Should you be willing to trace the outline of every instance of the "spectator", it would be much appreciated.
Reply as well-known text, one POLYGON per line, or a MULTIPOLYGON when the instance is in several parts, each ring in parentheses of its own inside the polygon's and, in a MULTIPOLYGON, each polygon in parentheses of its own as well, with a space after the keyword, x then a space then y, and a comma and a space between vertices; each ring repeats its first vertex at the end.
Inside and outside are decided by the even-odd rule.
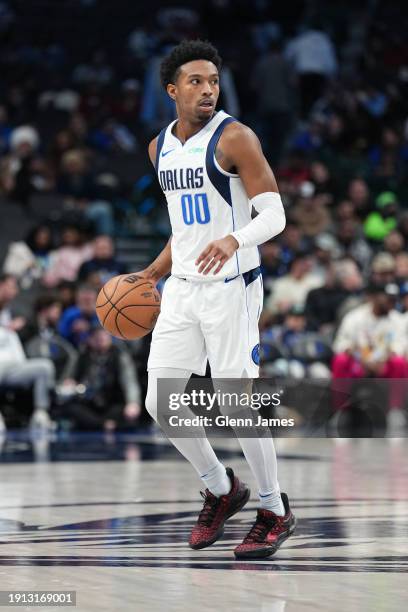
POLYGON ((0 189, 6 193, 11 200, 21 205, 26 211, 30 210, 32 194, 37 190, 41 191, 52 189, 53 182, 50 170, 44 160, 37 155, 37 150, 39 146, 39 136, 37 130, 30 126, 21 126, 13 130, 10 137, 10 154, 2 158, 0 162, 0 189))
POLYGON ((395 258, 388 253, 382 252, 376 255, 372 261, 371 265, 371 269, 370 282, 374 284, 382 284, 391 283, 395 281, 396 271, 396 267, 395 258))
POLYGON ((257 118, 259 122, 259 134, 267 157, 273 165, 278 163, 290 126, 295 100, 294 77, 291 66, 281 53, 281 45, 277 40, 270 43, 269 52, 259 58, 254 67, 251 84, 254 92, 256 92, 257 112, 257 118), (267 80, 264 75, 268 75, 267 80))
POLYGON ((19 290, 16 278, 10 274, 2 274, 0 277, 0 325, 6 328, 14 331, 18 331, 23 328, 26 323, 26 318, 19 316, 14 316, 14 314, 10 308, 10 305, 17 296, 19 292, 19 290))
POLYGON ((83 262, 91 258, 93 254, 93 248, 91 244, 85 241, 84 235, 77 227, 68 225, 63 228, 61 238, 61 246, 50 254, 50 265, 43 277, 43 284, 47 287, 54 288, 62 281, 75 281, 80 267, 83 262))
POLYGON ((404 239, 401 233, 397 230, 393 230, 385 237, 384 242, 384 251, 390 253, 394 257, 405 251, 404 239))
POLYGON ((280 315, 285 315, 291 308, 295 306, 300 308, 304 306, 308 292, 312 289, 321 285, 321 280, 310 272, 312 264, 310 256, 305 256, 297 255, 290 264, 289 273, 276 280, 273 285, 271 294, 266 302, 264 311, 261 322, 263 326, 273 319, 280 315))
POLYGON ((77 428, 92 430, 104 429, 108 431, 125 428, 134 427, 140 414, 140 390, 133 363, 127 351, 112 343, 112 338, 101 326, 91 328, 86 344, 73 365, 70 378, 65 383, 66 387, 73 387, 79 384, 84 386, 81 395, 72 398, 64 409, 65 415, 72 419, 77 428))
POLYGON ((80 149, 68 150, 62 157, 61 162, 61 171, 58 182, 58 191, 66 197, 66 205, 72 209, 89 221, 93 223, 96 233, 113 235, 114 231, 113 211, 110 202, 97 199, 97 187, 89 166, 89 157, 86 152, 80 149))
POLYGON ((78 288, 76 295, 76 304, 65 311, 61 318, 58 326, 58 330, 62 337, 68 340, 74 346, 78 348, 86 341, 92 327, 99 324, 97 316, 95 311, 95 307, 97 292, 93 286, 83 285, 78 288))
POLYGON ((337 71, 337 63, 335 49, 329 37, 323 30, 324 29, 317 22, 315 26, 302 32, 289 43, 285 53, 288 60, 292 62, 300 82, 301 106, 301 112, 303 119, 307 116, 313 104, 322 94, 326 83, 328 79, 334 76, 337 71))
MULTIPOLYGON (((394 308, 399 291, 397 286, 393 284, 372 286, 368 301, 350 312, 344 317, 336 336, 333 347, 335 352, 332 364, 332 371, 334 379, 342 378, 349 379, 368 377, 393 378, 406 378, 408 374, 408 365, 405 357, 406 353, 406 338, 401 332, 401 318, 394 308)), ((405 398, 401 385, 391 385, 390 389, 389 418, 389 427, 393 430, 395 425, 405 421, 402 414, 405 398)))
POLYGON ((317 235, 314 241, 314 263, 312 271, 315 275, 321 278, 322 283, 325 281, 327 269, 331 266, 332 262, 338 258, 340 253, 339 246, 334 236, 329 233, 322 233, 317 235))
POLYGON ((50 294, 42 294, 36 300, 34 306, 35 319, 28 325, 23 330, 20 336, 22 337, 26 354, 30 358, 46 358, 53 362, 55 369, 57 381, 63 381, 68 375, 76 356, 76 352, 70 343, 59 335, 57 331, 58 323, 60 319, 62 307, 60 302, 57 296, 50 294))
POLYGON ((274 279, 284 274, 287 270, 285 263, 283 261, 283 256, 281 248, 279 244, 276 240, 271 240, 260 246, 261 260, 261 266, 262 274, 264 279, 274 279))
POLYGON ((57 292, 58 298, 61 304, 63 314, 69 307, 76 305, 76 294, 77 286, 76 282, 72 281, 63 281, 57 285, 57 292))
POLYGON ((336 262, 327 267, 325 281, 323 286, 313 289, 307 294, 305 309, 305 313, 307 320, 308 328, 319 332, 327 336, 333 332, 340 306, 344 303, 346 299, 359 294, 362 287, 362 280, 361 276, 355 267, 355 277, 350 274, 343 274, 343 268, 344 262, 336 262))
POLYGON ((50 258, 50 253, 53 248, 53 242, 50 228, 45 223, 34 227, 30 232, 25 241, 11 242, 9 246, 3 266, 3 271, 14 275, 20 279, 22 285, 27 288, 31 285, 33 281, 40 279, 49 266, 50 258))
POLYGON ((367 183, 363 179, 359 178, 355 178, 350 181, 348 188, 348 198, 353 205, 356 213, 360 220, 365 219, 371 207, 370 196, 370 192, 367 183))
POLYGON ((400 286, 405 283, 408 279, 408 252, 403 252, 398 254, 395 258, 395 280, 400 286))
POLYGON ((372 257, 372 250, 362 234, 361 226, 352 219, 346 219, 338 224, 336 231, 336 236, 339 246, 341 257, 349 257, 356 261, 365 276, 367 275, 372 257))
POLYGON ((350 200, 344 199, 339 202, 336 207, 335 214, 337 222, 350 221, 350 220, 358 223, 359 221, 355 211, 355 206, 350 200))
POLYGON ((397 227, 397 199, 395 194, 391 192, 382 192, 376 199, 376 210, 369 214, 364 223, 364 232, 367 238, 374 243, 378 243, 383 241, 389 233, 397 227))
POLYGON ((300 186, 300 196, 291 213, 293 218, 299 225, 301 233, 308 238, 312 238, 329 229, 331 219, 327 209, 320 197, 314 195, 314 187, 312 183, 306 182, 300 186))
POLYGON ((125 265, 115 259, 113 239, 109 236, 102 235, 96 237, 93 242, 93 258, 83 263, 79 269, 78 276, 79 281, 93 284, 97 287, 102 287, 111 277, 126 273, 126 269, 125 265))
POLYGON ((330 378, 330 370, 325 362, 330 362, 331 351, 327 342, 317 334, 308 330, 304 308, 293 306, 286 314, 282 325, 276 325, 262 333, 261 342, 263 349, 263 360, 266 362, 262 370, 270 376, 290 377, 301 379, 306 377, 315 378, 330 378), (272 356, 278 357, 269 362, 268 357, 272 346, 272 356))
MULTIPOLYGON (((55 387, 55 374, 54 367, 51 361, 47 359, 28 359, 25 354, 20 340, 16 332, 0 325, 0 385, 18 389, 33 386, 33 398, 34 410, 30 422, 31 428, 52 429, 52 423, 48 414, 51 402, 50 397, 50 391, 55 387)), ((0 431, 5 429, 4 421, 0 413, 0 431)))

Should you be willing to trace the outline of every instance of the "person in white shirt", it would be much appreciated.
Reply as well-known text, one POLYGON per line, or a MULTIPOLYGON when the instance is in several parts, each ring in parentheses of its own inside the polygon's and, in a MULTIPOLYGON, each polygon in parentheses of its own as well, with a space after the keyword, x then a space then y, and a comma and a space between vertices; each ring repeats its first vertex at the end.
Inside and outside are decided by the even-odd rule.
POLYGON ((327 79, 331 77, 337 72, 338 66, 334 46, 328 35, 316 24, 316 26, 302 32, 292 40, 288 44, 285 51, 286 58, 291 62, 299 78, 302 107, 302 116, 306 117, 313 104, 322 93, 327 79))
MULTIPOLYGON (((390 283, 384 286, 375 286, 370 288, 370 296, 367 302, 357 307, 345 315, 341 323, 334 341, 333 348, 335 353, 332 364, 333 379, 349 379, 375 377, 380 378, 403 379, 408 377, 408 363, 406 357, 406 337, 401 332, 401 314, 394 309, 396 299, 399 293, 398 285, 390 283)), ((403 414, 404 403, 405 399, 404 386, 400 384, 390 384, 389 406, 390 410, 389 420, 402 425, 405 421, 403 414)))
POLYGON ((271 293, 266 302, 262 316, 261 325, 265 325, 278 315, 285 315, 293 307, 303 308, 309 291, 324 285, 321 276, 311 273, 312 261, 309 256, 301 255, 297 255, 290 264, 289 273, 278 279, 273 283, 271 293))
MULTIPOLYGON (((34 411, 30 423, 31 428, 46 429, 52 428, 52 423, 48 414, 50 406, 50 389, 55 386, 55 369, 51 360, 43 358, 28 359, 25 354, 20 339, 15 331, 0 325, 0 385, 13 388, 28 387, 33 386, 33 395, 34 411)), ((6 428, 0 412, 0 432, 6 428)))

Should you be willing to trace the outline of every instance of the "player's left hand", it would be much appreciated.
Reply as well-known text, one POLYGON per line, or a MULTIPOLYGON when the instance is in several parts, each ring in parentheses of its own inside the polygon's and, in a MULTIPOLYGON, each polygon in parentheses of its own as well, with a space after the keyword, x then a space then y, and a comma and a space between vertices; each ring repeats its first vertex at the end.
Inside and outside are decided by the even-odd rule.
POLYGON ((206 248, 202 252, 197 259, 195 263, 198 267, 198 272, 207 275, 212 269, 214 275, 218 273, 229 259, 233 256, 239 245, 236 239, 233 236, 229 235, 221 239, 210 242, 206 248))

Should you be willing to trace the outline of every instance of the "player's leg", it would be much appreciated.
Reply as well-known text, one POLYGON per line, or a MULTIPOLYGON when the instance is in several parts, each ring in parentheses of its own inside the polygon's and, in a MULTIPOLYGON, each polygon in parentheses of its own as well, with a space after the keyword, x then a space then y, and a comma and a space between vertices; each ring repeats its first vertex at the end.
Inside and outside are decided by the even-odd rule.
MULTIPOLYGON (((211 296, 212 301, 217 304, 211 317, 205 322, 205 337, 213 378, 255 378, 259 376, 259 332, 258 323, 263 301, 263 290, 261 277, 259 276, 250 282, 244 282, 251 279, 239 277, 227 284, 217 283, 212 289, 218 293, 211 296)), ((295 520, 290 510, 286 494, 281 494, 278 481, 276 453, 272 436, 268 435, 260 438, 237 437, 257 483, 260 502, 260 507, 254 527, 258 541, 253 543, 253 529, 248 536, 251 541, 251 546, 244 539, 245 546, 241 545, 235 552, 237 556, 244 556, 251 547, 250 556, 256 556, 256 549, 261 556, 265 556, 264 538, 270 531, 270 525, 279 525, 279 532, 266 547, 268 554, 273 554, 282 541, 293 532, 295 520)))
MULTIPOLYGON (((171 393, 183 392, 192 372, 204 375, 206 367, 206 348, 196 312, 196 305, 200 303, 200 287, 195 284, 171 277, 166 283, 163 295, 160 315, 153 333, 148 365, 149 377, 146 405, 153 418, 157 419, 157 379, 168 378, 172 381, 171 393)), ((205 485, 204 506, 190 537, 190 545, 195 548, 201 548, 212 543, 222 535, 224 523, 231 516, 240 510, 249 498, 250 492, 247 486, 240 482, 230 469, 225 467, 220 463, 205 436, 205 432, 195 429, 195 437, 191 438, 170 436, 170 440, 187 459, 192 463, 205 485)))
MULTIPOLYGON (((195 427, 195 437, 191 438, 183 437, 169 437, 170 441, 192 465, 200 477, 206 488, 204 496, 204 506, 191 533, 189 541, 191 547, 195 549, 207 547, 221 537, 226 520, 241 509, 249 499, 250 489, 235 476, 231 468, 227 468, 219 461, 206 436, 204 428, 195 427)), ((155 368, 149 370, 148 387, 145 405, 149 413, 155 420, 159 420, 158 415, 158 379, 171 379, 171 393, 183 393, 191 375, 192 371, 175 368, 155 368)), ((179 418, 190 418, 195 415, 186 407, 182 407, 178 410, 179 418)))
MULTIPOLYGON (((169 437, 170 441, 193 466, 207 488, 215 495, 223 495, 229 493, 231 485, 224 466, 219 461, 207 438, 203 427, 198 427, 194 429, 197 437, 190 438, 178 437, 169 437)), ((158 397, 157 384, 160 379, 171 379, 171 393, 183 394, 192 373, 191 371, 174 368, 155 368, 148 371, 148 386, 145 404, 148 412, 154 420, 158 422, 158 397)), ((186 407, 180 407, 178 411, 179 417, 192 418, 194 414, 186 407)))

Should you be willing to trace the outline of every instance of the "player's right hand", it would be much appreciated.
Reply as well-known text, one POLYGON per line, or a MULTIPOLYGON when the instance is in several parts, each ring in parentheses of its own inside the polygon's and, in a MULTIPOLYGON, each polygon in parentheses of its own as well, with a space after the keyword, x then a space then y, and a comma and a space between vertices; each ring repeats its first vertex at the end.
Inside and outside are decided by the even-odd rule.
POLYGON ((156 286, 159 279, 157 278, 152 277, 151 273, 148 268, 143 270, 132 273, 142 278, 144 278, 150 280, 153 285, 156 286))

